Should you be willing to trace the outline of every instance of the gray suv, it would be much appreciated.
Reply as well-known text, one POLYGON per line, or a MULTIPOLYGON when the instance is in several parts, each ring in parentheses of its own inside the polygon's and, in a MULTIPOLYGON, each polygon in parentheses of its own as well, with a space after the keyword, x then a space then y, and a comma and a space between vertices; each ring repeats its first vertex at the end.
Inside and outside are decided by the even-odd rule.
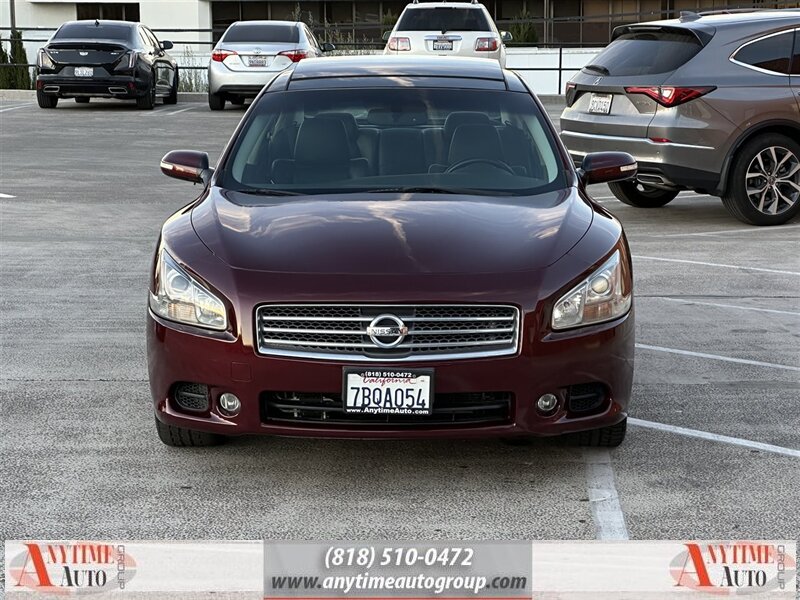
POLYGON ((776 225, 790 221, 800 210, 800 11, 771 10, 752 12, 682 14, 680 19, 627 25, 615 29, 612 43, 566 85, 566 108, 561 116, 562 139, 577 163, 588 153, 607 150, 629 151, 640 163, 637 180, 609 184, 618 200, 636 207, 658 207, 666 205, 682 190, 689 189, 721 197, 727 210, 742 222, 758 225, 776 225))

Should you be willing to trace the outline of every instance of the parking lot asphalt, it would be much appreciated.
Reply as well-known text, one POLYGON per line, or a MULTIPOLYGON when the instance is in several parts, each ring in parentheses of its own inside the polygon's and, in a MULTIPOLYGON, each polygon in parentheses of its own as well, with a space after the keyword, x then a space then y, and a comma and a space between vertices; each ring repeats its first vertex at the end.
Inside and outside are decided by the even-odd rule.
POLYGON ((0 103, 0 413, 4 432, 0 438, 0 537, 7 539, 316 538, 726 539, 799 539, 800 528, 800 220, 778 228, 747 227, 729 216, 718 199, 686 192, 664 209, 640 210, 616 202, 605 185, 592 188, 593 196, 624 222, 634 256, 638 346, 629 436, 619 450, 583 450, 550 439, 515 448, 496 441, 354 441, 242 438, 215 449, 165 448, 156 437, 147 380, 144 333, 148 269, 160 226, 167 216, 192 199, 200 190, 160 175, 159 158, 171 148, 206 149, 215 160, 244 111, 238 107, 214 114, 201 104, 162 106, 144 113, 127 104, 95 101, 86 106, 63 100, 56 110, 40 110, 31 102, 0 103))

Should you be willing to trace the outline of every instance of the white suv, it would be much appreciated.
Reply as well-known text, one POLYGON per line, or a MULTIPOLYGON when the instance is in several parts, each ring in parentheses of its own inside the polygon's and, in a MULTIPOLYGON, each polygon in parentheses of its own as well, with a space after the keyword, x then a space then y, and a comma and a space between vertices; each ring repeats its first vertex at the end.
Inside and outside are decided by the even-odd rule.
POLYGON ((387 43, 383 54, 410 54, 488 58, 497 60, 505 68, 506 55, 504 43, 511 41, 512 37, 510 33, 498 30, 490 14, 484 6, 476 2, 433 2, 419 3, 415 1, 403 10, 393 30, 383 35, 387 43))

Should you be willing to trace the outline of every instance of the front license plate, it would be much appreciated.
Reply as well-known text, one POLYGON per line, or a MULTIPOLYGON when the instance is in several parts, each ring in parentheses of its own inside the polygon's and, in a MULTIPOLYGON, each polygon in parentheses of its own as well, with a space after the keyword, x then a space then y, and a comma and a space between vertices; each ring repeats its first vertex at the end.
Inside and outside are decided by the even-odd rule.
POLYGON ((591 96, 589 106, 589 113, 596 114, 609 114, 611 110, 612 98, 612 94, 597 94, 593 93, 591 96))
POLYGON ((433 41, 433 51, 453 51, 453 41, 433 41))
POLYGON ((267 66, 267 56, 250 56, 248 59, 248 67, 263 67, 267 66))
POLYGON ((75 77, 93 77, 93 67, 75 67, 74 71, 75 77))
POLYGON ((432 411, 433 369, 390 370, 386 369, 353 369, 349 368, 344 370, 343 400, 345 413, 354 413, 384 415, 430 415, 432 411))

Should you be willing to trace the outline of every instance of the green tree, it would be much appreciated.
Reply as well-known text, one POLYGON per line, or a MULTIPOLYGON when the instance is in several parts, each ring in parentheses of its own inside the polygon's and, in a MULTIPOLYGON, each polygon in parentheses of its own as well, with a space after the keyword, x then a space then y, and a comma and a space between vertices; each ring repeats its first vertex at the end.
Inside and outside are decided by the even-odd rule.
POLYGON ((12 68, 8 66, 10 62, 9 56, 5 50, 3 39, 0 37, 0 89, 10 89, 12 76, 12 68))
POLYGON ((13 74, 13 89, 31 89, 31 80, 29 68, 27 67, 28 59, 22 38, 22 33, 15 29, 11 34, 10 62, 19 65, 10 69, 13 74))
POLYGON ((524 11, 513 18, 518 22, 512 23, 507 30, 513 35, 513 42, 525 43, 533 45, 539 42, 537 30, 533 21, 534 17, 529 11, 524 11))

